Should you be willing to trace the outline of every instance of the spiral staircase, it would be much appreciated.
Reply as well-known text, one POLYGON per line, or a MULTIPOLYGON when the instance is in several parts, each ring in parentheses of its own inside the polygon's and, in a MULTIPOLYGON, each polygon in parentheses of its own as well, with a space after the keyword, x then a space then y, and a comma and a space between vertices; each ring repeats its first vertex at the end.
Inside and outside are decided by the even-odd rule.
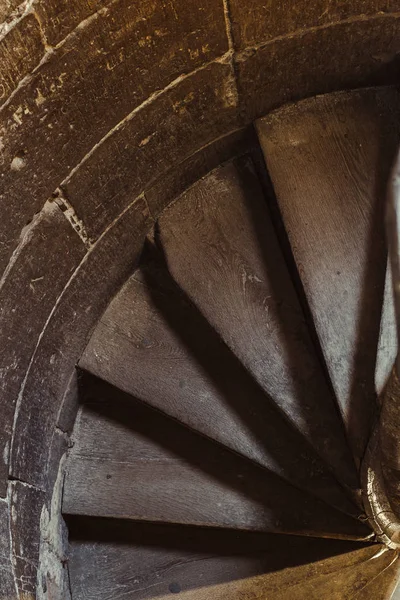
POLYGON ((113 299, 99 321, 78 364, 80 408, 74 429, 64 482, 62 511, 69 530, 70 553, 68 567, 72 600, 135 600, 176 597, 186 600, 304 600, 388 600, 395 597, 400 570, 397 539, 382 522, 382 516, 396 514, 392 498, 385 497, 388 509, 379 510, 377 452, 386 433, 379 428, 382 405, 397 353, 396 328, 384 222, 387 181, 400 137, 399 93, 394 87, 386 87, 327 94, 284 106, 254 122, 260 145, 220 165, 190 186, 163 210, 145 241, 139 265, 113 299))

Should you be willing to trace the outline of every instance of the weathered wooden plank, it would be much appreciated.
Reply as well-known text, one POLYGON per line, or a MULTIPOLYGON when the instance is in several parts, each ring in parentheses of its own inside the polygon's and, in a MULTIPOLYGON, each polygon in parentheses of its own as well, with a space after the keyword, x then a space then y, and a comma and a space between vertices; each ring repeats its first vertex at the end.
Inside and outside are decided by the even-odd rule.
POLYGON ((387 16, 400 10, 400 2, 396 0, 389 2, 385 0, 355 0, 345 3, 340 0, 316 0, 304 4, 294 0, 283 3, 278 0, 271 0, 267 3, 254 0, 244 3, 239 0, 230 0, 230 11, 235 47, 240 50, 267 43, 275 38, 288 36, 312 28, 319 28, 332 26, 341 21, 349 19, 354 23, 358 20, 361 21, 383 15, 387 16))
POLYGON ((18 248, 0 286, 0 415, 0 445, 1 449, 0 472, 0 496, 6 496, 10 442, 17 398, 33 353, 47 318, 73 271, 86 253, 86 248, 58 207, 53 203, 48 202, 43 209, 23 231, 18 248), (63 261, 60 269, 60 255, 63 261))
POLYGON ((64 490, 63 513, 141 520, 275 532, 283 532, 353 539, 366 536, 370 533, 366 526, 285 483, 265 470, 212 442, 186 429, 176 422, 136 400, 112 394, 97 404, 85 405, 74 439, 75 443, 70 455, 64 490))
POLYGON ((376 572, 386 564, 378 559, 371 560, 382 546, 359 548, 353 543, 327 540, 292 538, 234 532, 133 524, 92 520, 91 524, 78 520, 70 522, 71 542, 70 572, 72 599, 99 600, 113 600, 122 592, 127 600, 144 600, 157 597, 164 598, 178 592, 186 600, 248 600, 302 598, 350 598, 350 595, 317 595, 320 588, 309 589, 316 580, 334 580, 328 592, 340 590, 345 581, 344 569, 353 569, 358 575, 366 563, 376 564, 376 572), (307 595, 299 594, 308 581, 307 595))
POLYGON ((394 590, 391 597, 390 596, 390 600, 399 600, 400 596, 400 587, 397 583, 397 586, 394 590))
POLYGON ((136 272, 119 293, 99 322, 79 363, 82 368, 173 417, 178 421, 262 465, 286 480, 323 498, 329 503, 351 514, 358 514, 358 510, 346 498, 337 483, 306 442, 282 417, 236 358, 222 342, 207 322, 182 296, 160 266, 156 267, 146 255, 144 261, 148 265, 136 272))
POLYGON ((354 454, 358 461, 362 458, 371 428, 376 402, 374 378, 386 266, 386 251, 384 237, 384 205, 386 181, 399 137, 397 110, 398 95, 390 89, 371 89, 364 92, 351 92, 319 97, 286 107, 259 121, 258 131, 285 226, 344 422, 354 454))
POLYGON ((381 572, 369 581, 358 591, 354 597, 354 600, 395 600, 399 597, 394 592, 399 581, 400 569, 400 562, 398 557, 393 556, 392 561, 389 565, 383 568, 381 572))
POLYGON ((76 363, 86 343, 88 332, 94 325, 105 308, 109 299, 132 271, 141 251, 145 236, 151 223, 145 202, 140 197, 93 247, 74 273, 59 299, 57 305, 42 334, 31 363, 20 398, 20 403, 15 425, 11 455, 10 471, 12 476, 42 488, 46 487, 48 474, 43 466, 48 464, 51 442, 65 392, 76 363))
POLYGON ((350 486, 358 487, 357 481, 341 423, 331 394, 307 330, 307 326, 276 237, 251 161, 244 159, 218 169, 189 190, 161 216, 159 223, 159 243, 164 251, 170 273, 263 390, 266 403, 273 402, 288 420, 327 463, 341 481, 350 486))

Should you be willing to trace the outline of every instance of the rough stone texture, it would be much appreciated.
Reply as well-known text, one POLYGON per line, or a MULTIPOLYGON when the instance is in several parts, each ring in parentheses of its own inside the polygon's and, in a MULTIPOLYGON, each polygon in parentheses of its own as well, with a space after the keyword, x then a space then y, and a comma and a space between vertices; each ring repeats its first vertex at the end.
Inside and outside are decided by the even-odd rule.
POLYGON ((75 368, 66 387, 61 404, 57 422, 57 426, 58 430, 68 435, 72 433, 73 426, 74 426, 79 406, 79 400, 78 396, 79 392, 79 380, 77 370, 76 372, 75 368))
POLYGON ((397 55, 400 51, 400 38, 398 31, 400 24, 400 17, 378 19, 362 21, 355 26, 351 23, 340 24, 326 29, 308 32, 275 41, 257 50, 239 56, 237 65, 239 92, 247 117, 251 120, 286 102, 312 95, 335 90, 375 84, 398 82, 398 69, 397 55), (351 51, 343 51, 347 46, 351 51))
POLYGON ((41 22, 42 26, 47 42, 50 46, 54 46, 59 43, 84 20, 112 2, 111 0, 36 0, 35 5, 35 10, 41 22))
POLYGON ((235 47, 239 50, 267 42, 277 37, 288 35, 305 29, 326 27, 343 20, 369 17, 379 14, 389 14, 400 10, 400 0, 354 0, 348 3, 341 0, 316 0, 304 3, 297 0, 288 0, 284 3, 280 0, 271 0, 260 2, 260 0, 249 0, 245 2, 241 0, 230 0, 230 10, 235 47))
POLYGON ((171 165, 182 161, 195 148, 200 147, 237 126, 235 97, 232 91, 232 72, 229 64, 215 62, 185 79, 176 86, 164 93, 138 113, 96 150, 63 187, 68 199, 84 222, 90 236, 96 238, 104 229, 147 185, 169 169, 171 165), (93 187, 94 177, 98 182, 98 187, 93 187))
POLYGON ((258 144, 253 128, 243 128, 226 135, 207 145, 170 170, 167 174, 160 177, 145 193, 146 199, 151 213, 155 218, 171 201, 176 198, 201 177, 204 176, 223 162, 233 157, 241 155, 250 151, 258 144))
POLYGON ((51 475, 44 466, 48 464, 51 446, 63 396, 77 361, 87 341, 88 334, 116 290, 133 270, 151 222, 144 199, 140 197, 124 214, 118 222, 99 240, 75 274, 69 285, 64 291, 61 299, 44 332, 34 356, 21 397, 11 452, 11 475, 18 479, 45 489, 51 475))
POLYGON ((223 54, 228 48, 222 4, 209 0, 195 8, 183 0, 166 3, 150 0, 140 3, 121 0, 96 16, 52 54, 37 71, 27 86, 19 89, 0 114, 0 137, 2 141, 0 193, 0 200, 6 198, 9 209, 0 226, 0 272, 4 267, 21 228, 72 169, 101 138, 155 91, 163 88, 176 78, 223 54), (23 162, 18 169, 12 168, 13 160, 23 157, 23 162))
POLYGON ((71 600, 69 586, 67 550, 68 542, 67 530, 61 514, 61 505, 64 482, 66 457, 55 452, 53 457, 59 460, 55 470, 54 477, 49 493, 46 504, 42 506, 40 514, 40 533, 38 573, 35 600, 71 600))
MULTIPOLYGON (((353 0, 347 3, 337 0, 279 3, 275 0, 226 1, 233 23, 234 45, 241 53, 236 62, 240 93, 238 104, 228 64, 218 66, 219 74, 229 84, 224 95, 233 106, 220 111, 218 102, 207 107, 205 93, 194 112, 185 100, 200 82, 204 67, 233 48, 227 35, 223 0, 202 0, 198 3, 160 0, 129 1, 123 0, 34 0, 35 14, 18 21, 0 43, 6 54, 0 78, 4 104, 0 112, 0 267, 1 273, 19 242, 20 231, 94 146, 143 102, 141 126, 157 125, 162 133, 165 118, 173 128, 175 146, 163 149, 156 136, 139 148, 130 142, 143 142, 154 130, 138 138, 136 130, 125 127, 133 136, 124 140, 134 151, 108 142, 109 157, 93 151, 97 161, 82 163, 81 181, 86 181, 89 226, 98 234, 135 196, 137 178, 145 189, 151 212, 158 213, 171 198, 213 162, 214 145, 193 157, 200 148, 282 102, 331 89, 398 80, 394 58, 399 49, 398 18, 373 13, 398 11, 399 0, 353 0), (175 89, 158 94, 175 80, 175 89), (143 117, 149 115, 158 122, 143 123, 143 117), (350 21, 333 27, 331 23, 345 19, 350 21), (289 33, 287 38, 260 44, 289 33), (158 154, 152 173, 153 150, 158 154), (91 182, 87 181, 86 164, 90 168, 91 182), (198 68, 198 74, 179 80, 198 68), (258 50, 244 51, 247 46, 258 46, 258 50), (299 29, 312 27, 312 31, 299 33, 299 29), (185 95, 173 96, 178 87, 185 95), (43 40, 47 41, 46 52, 43 59, 43 40), (201 123, 201 110, 208 116, 201 123), (97 195, 101 204, 95 210, 97 195)), ((47 487, 47 470, 53 471, 67 441, 53 429, 56 424, 68 431, 72 425, 75 410, 73 385, 68 393, 64 392, 90 331, 114 292, 132 270, 149 220, 138 216, 146 209, 142 199, 95 245, 62 298, 38 345, 20 402, 12 456, 12 474, 47 487)), ((70 228, 77 254, 73 261, 56 231, 48 232, 49 244, 31 241, 23 250, 24 262, 13 262, 0 293, 5 293, 8 316, 4 335, 16 340, 15 356, 7 340, 11 361, 19 357, 14 373, 4 378, 1 402, 8 403, 0 437, 5 453, 16 398, 43 325, 70 272, 71 262, 79 262, 83 244, 70 228), (39 295, 41 281, 34 282, 35 296, 28 283, 35 278, 36 266, 55 271, 39 295), (38 330, 26 332, 27 323, 38 323, 38 330)), ((0 500, 0 592, 9 600, 15 593, 8 558, 7 504, 0 500)), ((15 18, 11 14, 21 3, 17 0, 0 0, 0 20, 15 18)), ((6 467, 0 459, 0 496, 5 494, 6 467)), ((211 80, 204 88, 212 91, 211 80)), ((215 91, 221 85, 214 79, 215 91)))
POLYGON ((16 589, 14 581, 12 563, 11 565, 9 516, 9 503, 5 500, 0 500, 0 598, 8 600, 12 600, 16 599, 16 589))
POLYGON ((2 0, 0 3, 0 24, 7 20, 13 12, 18 6, 21 2, 21 0, 2 0))
POLYGON ((8 462, 9 446, 14 416, 14 410, 23 378, 39 337, 50 311, 73 271, 85 254, 86 249, 62 213, 55 204, 47 203, 45 207, 23 231, 19 246, 0 284, 0 415, 0 447, 1 451, 0 472, 0 495, 5 496, 7 488, 8 462))
MULTIPOLYGON (((85 21, 90 20, 96 13, 125 15, 125 19, 117 18, 113 27, 113 42, 134 28, 139 36, 134 41, 142 50, 143 55, 155 50, 161 38, 165 38, 170 56, 160 56, 160 68, 173 57, 177 67, 181 60, 186 61, 186 55, 190 55, 190 60, 201 62, 204 57, 213 52, 213 43, 217 35, 222 43, 224 36, 223 15, 223 3, 210 0, 205 0, 196 6, 177 0, 170 2, 163 0, 142 0, 139 4, 123 0, 35 0, 35 10, 40 20, 47 43, 51 46, 57 45, 77 28, 85 25, 85 21), (187 36, 187 44, 183 43, 180 48, 179 41, 187 36), (208 37, 204 40, 204 34, 208 29, 208 37), (175 42, 172 42, 172 37, 175 33, 175 42)), ((136 52, 136 48, 126 49, 123 51, 136 52)))
POLYGON ((15 579, 20 599, 34 598, 36 586, 39 557, 39 538, 40 516, 46 495, 41 491, 18 481, 12 481, 10 485, 11 537, 15 579))
POLYGON ((31 72, 33 68, 37 65, 44 54, 44 47, 41 36, 39 25, 37 21, 33 15, 26 15, 0 42, 0 62, 1 66, 0 77, 0 105, 4 102, 15 89, 23 78, 31 72))

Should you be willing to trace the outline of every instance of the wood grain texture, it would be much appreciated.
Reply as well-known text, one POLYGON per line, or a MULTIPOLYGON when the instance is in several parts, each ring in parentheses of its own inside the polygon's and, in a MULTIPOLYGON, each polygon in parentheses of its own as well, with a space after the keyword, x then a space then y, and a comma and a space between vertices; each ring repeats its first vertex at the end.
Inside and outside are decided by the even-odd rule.
POLYGON ((259 121, 258 129, 267 164, 277 196, 278 203, 335 392, 355 457, 361 460, 370 431, 376 404, 376 393, 374 379, 386 266, 383 213, 386 181, 399 137, 397 109, 398 94, 389 89, 371 90, 323 96, 284 108, 259 121))
POLYGON ((381 572, 365 584, 354 596, 354 600, 394 600, 398 599, 398 595, 395 592, 399 581, 400 569, 400 562, 398 556, 393 556, 391 562, 383 568, 381 572))
POLYGON ((74 434, 74 446, 70 456, 64 490, 63 513, 72 514, 208 526, 248 530, 309 534, 352 539, 369 536, 369 529, 360 522, 334 510, 325 504, 298 490, 241 457, 192 432, 140 402, 108 388, 109 398, 100 381, 89 394, 103 394, 103 398, 85 405, 77 428, 74 434))
POLYGON ((158 243, 164 252, 169 272, 266 394, 265 401, 273 403, 327 463, 341 481, 350 486, 358 486, 340 420, 331 394, 312 344, 303 315, 274 231, 267 208, 251 163, 247 158, 217 169, 182 196, 160 219, 158 243))
MULTIPOLYGON (((389 560, 386 555, 376 558, 381 546, 358 548, 354 543, 325 540, 291 538, 234 532, 171 527, 132 525, 121 522, 96 521, 89 523, 70 521, 71 543, 70 571, 72 600, 115 600, 121 592, 127 600, 148 600, 152 598, 170 598, 174 592, 186 600, 289 600, 319 599, 350 600, 365 580, 369 580, 383 569, 389 560), (369 571, 364 579, 357 580, 364 568, 369 571)), ((365 595, 366 600, 374 600, 373 595, 365 595)))
POLYGON ((345 496, 343 491, 306 441, 283 418, 261 389, 204 318, 189 302, 170 277, 158 255, 148 251, 143 257, 143 266, 126 284, 112 302, 98 324, 79 362, 80 367, 117 387, 135 397, 164 412, 194 430, 249 458, 302 489, 314 494, 349 514, 358 515, 359 511, 345 496))

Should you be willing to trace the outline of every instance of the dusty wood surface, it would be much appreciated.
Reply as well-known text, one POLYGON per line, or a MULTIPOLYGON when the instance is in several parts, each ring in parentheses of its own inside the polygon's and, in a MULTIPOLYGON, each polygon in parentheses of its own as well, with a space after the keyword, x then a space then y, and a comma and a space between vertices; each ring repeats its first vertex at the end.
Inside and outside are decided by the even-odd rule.
MULTIPOLYGON (((102 233, 118 213, 130 206, 137 189, 132 191, 133 181, 152 186, 160 174, 146 171, 149 163, 144 152, 122 153, 117 180, 96 216, 96 202, 103 190, 102 172, 107 178, 114 174, 117 154, 136 132, 139 145, 153 132, 152 122, 168 122, 175 139, 173 149, 160 159, 160 166, 183 160, 207 143, 286 99, 324 90, 399 77, 394 58, 398 50, 398 28, 397 2, 390 2, 384 9, 378 0, 375 7, 369 2, 347 14, 343 7, 329 1, 314 12, 304 0, 304 11, 289 3, 281 21, 275 20, 276 34, 285 37, 265 45, 273 19, 260 18, 256 6, 236 18, 231 11, 239 3, 207 2, 153 2, 54 0, 0 1, 0 20, 8 20, 0 26, 1 100, 0 131, 0 190, 1 204, 0 267, 2 271, 13 256, 1 284, 15 293, 6 309, 13 326, 7 326, 0 347, 7 346, 9 331, 18 341, 28 322, 39 326, 26 335, 26 349, 20 344, 20 359, 14 378, 1 400, 12 408, 18 399, 22 409, 15 417, 14 446, 10 452, 2 438, 1 496, 6 494, 7 463, 12 455, 11 472, 44 487, 47 465, 52 465, 56 455, 49 457, 56 422, 70 429, 72 409, 59 413, 62 398, 69 403, 65 388, 70 380, 73 367, 97 318, 112 295, 133 267, 138 251, 134 240, 117 228, 118 240, 102 239, 100 254, 90 252, 84 265, 54 306, 53 294, 68 280, 71 264, 64 237, 55 232, 47 253, 58 283, 54 290, 49 276, 40 301, 29 304, 31 276, 26 253, 15 252, 26 224, 45 206, 49 197, 73 170, 81 170, 88 155, 99 155, 90 163, 92 204, 87 226, 102 233), (143 138, 139 131, 140 118, 124 139, 116 135, 121 125, 142 102, 146 108, 143 138), (165 15, 169 26, 158 38, 148 39, 165 15), (195 76, 210 60, 215 78, 195 76), (186 96, 195 89, 200 91, 191 106, 186 96), (337 24, 337 19, 351 17, 348 23, 337 24), (176 118, 171 118, 171 100, 175 106, 176 118), (171 84, 177 87, 176 94, 169 94, 171 84), (133 174, 132 165, 138 162, 138 172, 133 174), (235 69, 231 68, 232 53, 235 57, 235 69), (159 94, 168 100, 157 103, 159 94), (32 361, 29 373, 23 367, 32 361)), ((165 142, 160 135, 160 145, 151 146, 162 155, 165 142)), ((42 253, 33 262, 41 266, 42 253)), ((4 588, 7 599, 13 593, 4 588)))
POLYGON ((357 487, 357 481, 339 417, 307 329, 306 323, 273 229, 265 200, 262 195, 251 164, 247 159, 217 170, 193 187, 160 218, 158 240, 172 276, 263 390, 268 401, 275 405, 327 463, 341 481, 350 486, 357 487))
POLYGON ((397 94, 394 90, 372 91, 345 93, 313 99, 280 110, 260 121, 258 127, 260 138, 284 223, 315 325, 319 340, 354 454, 358 461, 362 458, 373 420, 376 403, 374 379, 386 266, 383 213, 386 183, 398 137, 397 94))
POLYGON ((128 393, 142 400, 173 417, 185 425, 264 466, 287 480, 351 514, 358 514, 357 510, 346 498, 328 471, 299 434, 292 429, 267 400, 263 393, 200 315, 188 305, 166 279, 149 267, 136 272, 114 300, 98 325, 80 362, 80 366, 128 393))
POLYGON ((75 444, 70 457, 64 492, 63 512, 70 514, 122 517, 141 520, 170 522, 266 531, 281 531, 302 533, 319 532, 324 535, 350 537, 365 536, 370 533, 367 527, 292 487, 262 469, 201 436, 197 435, 138 401, 99 382, 89 382, 88 398, 98 398, 97 402, 85 406, 74 436, 75 444))
POLYGON ((93 600, 114 599, 122 592, 127 599, 143 600, 157 597, 164 598, 180 593, 179 597, 196 600, 255 600, 268 598, 282 600, 318 599, 349 600, 366 585, 364 598, 368 600, 390 600, 380 575, 380 588, 378 597, 368 593, 368 584, 393 560, 393 553, 389 552, 375 558, 381 549, 381 546, 360 548, 351 543, 309 539, 305 544, 300 538, 290 537, 290 544, 285 536, 269 536, 188 528, 164 527, 157 525, 146 526, 121 522, 94 521, 88 522, 70 521, 72 542, 70 564, 72 600, 93 600))
POLYGON ((400 573, 400 562, 398 556, 397 558, 393 557, 393 560, 387 566, 383 566, 381 573, 380 573, 366 583, 364 587, 359 590, 354 596, 354 600, 398 600, 400 591, 397 587, 400 573))
MULTIPOLYGON (((237 223, 247 223, 246 233, 240 238, 233 232, 234 240, 246 254, 242 262, 247 264, 249 278, 244 291, 240 265, 235 265, 219 280, 220 270, 208 266, 214 264, 209 256, 205 256, 205 266, 193 265, 198 276, 207 282, 195 296, 201 310, 208 305, 205 316, 194 307, 172 280, 158 253, 143 258, 145 267, 132 278, 114 300, 98 325, 80 361, 80 367, 172 416, 186 425, 267 467, 271 471, 348 513, 359 514, 345 497, 343 492, 328 472, 329 467, 346 483, 354 488, 358 485, 335 408, 309 340, 301 312, 289 280, 270 224, 265 214, 266 207, 260 197, 255 198, 254 175, 247 182, 244 174, 231 182, 237 213, 244 198, 237 194, 248 186, 249 202, 256 202, 257 218, 270 237, 268 251, 269 263, 264 276, 258 246, 258 238, 253 239, 249 218, 240 213, 237 223), (312 450, 312 446, 324 457, 328 465, 324 466, 312 450), (220 339, 221 330, 231 350, 220 339), (303 415, 303 411, 313 414, 313 420, 303 415), (256 373, 259 383, 250 375, 256 373), (264 285, 260 277, 268 278, 264 285), (322 405, 320 396, 327 399, 322 405)), ((206 186, 205 198, 223 205, 221 220, 226 217, 226 231, 239 214, 230 213, 233 196, 220 197, 219 190, 211 190, 209 177, 195 188, 206 186)), ((187 235, 191 255, 204 252, 204 247, 187 235)), ((235 172, 232 167, 223 167, 222 172, 229 180, 235 172)), ((186 196, 179 201, 180 206, 188 204, 186 196)), ((188 223, 178 214, 176 223, 188 223)), ((194 283, 189 275, 184 287, 194 283)), ((230 250, 232 257, 237 251, 234 245, 230 250)), ((197 218, 189 211, 194 223, 197 218)))

